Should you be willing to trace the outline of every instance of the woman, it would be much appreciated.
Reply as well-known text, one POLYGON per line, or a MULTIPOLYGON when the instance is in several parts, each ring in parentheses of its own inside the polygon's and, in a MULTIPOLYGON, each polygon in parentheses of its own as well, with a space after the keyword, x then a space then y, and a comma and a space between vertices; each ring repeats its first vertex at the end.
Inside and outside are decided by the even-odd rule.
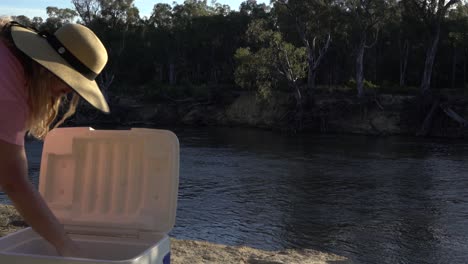
POLYGON ((109 113, 109 108, 95 81, 96 76, 101 72, 107 62, 107 53, 101 42, 90 29, 77 24, 69 24, 62 27, 53 35, 46 32, 40 32, 0 17, 0 186, 8 196, 24 219, 34 230, 53 245, 61 256, 83 256, 76 244, 71 240, 36 189, 27 179, 27 162, 24 147, 24 136, 26 131, 40 140, 45 137, 58 114, 62 101, 68 93, 73 93, 68 110, 55 126, 59 125, 74 112, 80 96, 92 105, 105 113, 109 113))

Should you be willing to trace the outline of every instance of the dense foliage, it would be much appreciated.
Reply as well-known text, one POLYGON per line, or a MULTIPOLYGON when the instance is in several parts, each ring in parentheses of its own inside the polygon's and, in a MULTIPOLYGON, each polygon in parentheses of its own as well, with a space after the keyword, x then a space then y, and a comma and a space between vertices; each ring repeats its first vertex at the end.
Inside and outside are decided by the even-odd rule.
POLYGON ((206 0, 187 0, 182 4, 156 4, 150 17, 141 17, 132 0, 72 0, 76 10, 47 7, 48 19, 20 16, 15 19, 39 28, 55 29, 64 23, 77 20, 96 31, 109 51, 110 62, 100 80, 111 92, 123 94, 145 94, 155 98, 208 97, 227 90, 245 89, 258 90, 263 97, 267 97, 275 89, 311 95, 317 90, 347 86, 355 90, 358 95, 365 94, 366 89, 395 92, 425 91, 449 88, 464 90, 468 89, 468 3, 460 0, 272 0, 270 5, 259 4, 254 0, 248 0, 242 3, 238 10, 232 10, 227 6, 216 3, 208 4, 206 0))

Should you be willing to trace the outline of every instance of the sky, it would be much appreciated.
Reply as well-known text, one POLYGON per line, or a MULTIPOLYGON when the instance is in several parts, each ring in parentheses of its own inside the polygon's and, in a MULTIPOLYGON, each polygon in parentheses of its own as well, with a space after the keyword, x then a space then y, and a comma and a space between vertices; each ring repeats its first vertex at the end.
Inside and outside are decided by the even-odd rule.
MULTIPOLYGON (((30 18, 37 16, 45 18, 47 17, 46 12, 46 6, 54 6, 60 8, 74 8, 70 0, 0 0, 0 16, 10 16, 25 15, 30 18)), ((141 17, 145 16, 149 17, 152 11, 153 7, 156 3, 167 3, 172 5, 174 2, 183 3, 183 0, 135 0, 134 2, 135 6, 139 9, 141 17)), ((229 5, 233 10, 237 10, 244 0, 217 0, 218 3, 229 5)), ((269 4, 269 0, 257 0, 258 3, 264 3, 269 4)))

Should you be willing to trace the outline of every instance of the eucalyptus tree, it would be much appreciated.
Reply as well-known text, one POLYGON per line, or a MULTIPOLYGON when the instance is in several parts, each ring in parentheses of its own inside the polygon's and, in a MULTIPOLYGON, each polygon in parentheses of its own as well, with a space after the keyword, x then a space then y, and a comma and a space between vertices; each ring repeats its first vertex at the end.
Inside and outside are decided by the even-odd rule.
POLYGON ((331 39, 330 19, 332 2, 325 0, 273 0, 274 9, 277 16, 281 16, 286 13, 291 18, 293 26, 297 33, 302 44, 306 48, 307 54, 308 71, 307 78, 307 89, 310 96, 313 92, 315 87, 317 70, 330 45, 331 39))
POLYGON ((226 16, 231 13, 231 9, 229 5, 221 4, 214 1, 214 9, 216 13, 217 14, 221 15, 226 16))
POLYGON ((19 22, 19 23, 27 26, 31 26, 32 24, 32 22, 30 18, 24 15, 20 15, 18 16, 14 16, 13 15, 12 20, 19 22))
POLYGON ((244 88, 257 90, 259 97, 265 100, 269 100, 274 90, 281 89, 284 84, 288 88, 289 92, 293 93, 296 101, 295 112, 295 123, 298 128, 301 128, 303 116, 303 107, 304 99, 301 81, 305 77, 307 64, 306 51, 304 47, 297 47, 290 43, 284 41, 282 34, 273 28, 266 20, 255 20, 250 23, 247 31, 247 35, 253 47, 239 48, 236 53, 235 57, 238 63, 235 73, 235 79, 237 84, 244 88))
POLYGON ((462 85, 466 85, 467 81, 467 68, 468 46, 468 3, 458 3, 458 5, 453 9, 449 11, 448 20, 450 26, 448 27, 450 31, 448 35, 451 46, 453 50, 451 76, 451 87, 455 89, 457 78, 457 72, 462 72, 462 85), (460 64, 460 59, 461 61, 461 67, 460 64))
POLYGON ((115 28, 123 25, 125 29, 129 25, 137 23, 139 19, 139 11, 134 4, 134 0, 99 0, 100 9, 100 13, 101 17, 105 19, 109 23, 112 28, 115 28))
POLYGON ((103 42, 107 48, 109 55, 109 63, 100 76, 98 80, 104 91, 113 83, 115 79, 119 80, 126 79, 126 75, 128 71, 123 70, 122 64, 128 66, 130 61, 135 57, 136 49, 130 50, 126 47, 133 46, 137 39, 131 39, 135 34, 136 29, 140 20, 139 15, 139 11, 134 4, 134 0, 72 0, 76 13, 80 16, 82 23, 93 29, 103 42))
POLYGON ((73 22, 74 18, 78 15, 76 11, 68 8, 61 8, 49 6, 46 8, 46 12, 48 16, 46 20, 45 25, 49 30, 54 31, 63 25, 69 23, 73 22))
POLYGON ((178 24, 178 26, 184 27, 188 25, 193 17, 208 16, 214 14, 215 12, 213 8, 207 4, 207 0, 185 0, 183 4, 178 4, 173 7, 173 13, 174 19, 178 24))
MULTIPOLYGON (((195 48, 194 43, 195 32, 193 32, 193 22, 195 18, 212 15, 214 12, 208 4, 206 0, 187 0, 183 3, 174 5, 172 9, 171 20, 172 25, 168 35, 171 44, 168 48, 168 66, 169 82, 171 85, 175 85, 182 73, 186 73, 190 71, 190 65, 189 54, 191 49, 195 48)), ((162 11, 159 15, 165 14, 162 11)), ((203 32, 196 32, 201 34, 203 32)))
POLYGON ((154 5, 152 13, 150 16, 149 21, 154 27, 159 28, 169 29, 172 27, 173 21, 172 7, 168 4, 163 3, 159 3, 154 5))
POLYGON ((399 25, 400 29, 398 33, 399 62, 399 86, 402 87, 406 86, 407 80, 408 67, 408 63, 411 47, 413 44, 413 42, 419 42, 418 36, 419 35, 415 33, 422 31, 417 20, 412 14, 407 12, 407 10, 404 6, 403 2, 399 2, 398 7, 398 15, 399 25))
POLYGON ((413 15, 418 17, 425 27, 428 33, 429 39, 429 43, 426 51, 426 55, 423 74, 420 86, 421 94, 427 94, 430 90, 431 80, 434 62, 439 43, 441 32, 441 26, 446 18, 446 15, 449 9, 461 0, 405 0, 403 2, 405 6, 413 15))
POLYGON ((258 4, 256 0, 246 0, 240 4, 239 11, 242 14, 247 15, 253 18, 254 19, 263 19, 267 17, 270 10, 269 6, 265 5, 267 4, 262 3, 258 4))
POLYGON ((100 4, 99 0, 73 0, 71 1, 74 6, 76 11, 80 17, 82 21, 82 23, 86 25, 90 25, 93 20, 94 19, 98 16, 100 9, 100 4))
POLYGON ((31 25, 36 28, 40 28, 40 27, 43 23, 43 18, 41 17, 33 17, 33 19, 31 21, 31 25))
POLYGON ((108 23, 111 28, 127 24, 135 24, 139 19, 139 11, 134 4, 134 0, 70 0, 74 6, 77 13, 80 17, 82 21, 85 25, 90 25, 94 19, 99 18, 104 20, 108 23))
POLYGON ((354 34, 356 34, 358 43, 356 51, 355 69, 356 73, 356 84, 358 92, 358 97, 362 97, 364 94, 363 84, 364 78, 364 71, 363 69, 365 50, 373 47, 377 41, 380 28, 386 16, 387 1, 383 0, 346 0, 340 1, 345 12, 349 15, 351 26, 354 30, 354 34), (370 41, 369 41, 370 37, 374 38, 370 41))

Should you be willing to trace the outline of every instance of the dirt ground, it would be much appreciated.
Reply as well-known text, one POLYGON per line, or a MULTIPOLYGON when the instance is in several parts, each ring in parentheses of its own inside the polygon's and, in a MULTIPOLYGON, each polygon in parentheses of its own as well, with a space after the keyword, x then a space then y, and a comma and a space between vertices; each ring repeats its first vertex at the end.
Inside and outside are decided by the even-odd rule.
MULTIPOLYGON (((215 244, 203 241, 183 240, 171 239, 172 244, 171 255, 171 263, 176 264, 193 264, 212 263, 235 264, 343 264, 352 263, 345 258, 331 254, 308 249, 298 250, 289 249, 280 251, 266 251, 243 246, 238 247, 215 244)), ((0 205, 0 237, 27 226, 12 206, 4 205, 0 205)))

